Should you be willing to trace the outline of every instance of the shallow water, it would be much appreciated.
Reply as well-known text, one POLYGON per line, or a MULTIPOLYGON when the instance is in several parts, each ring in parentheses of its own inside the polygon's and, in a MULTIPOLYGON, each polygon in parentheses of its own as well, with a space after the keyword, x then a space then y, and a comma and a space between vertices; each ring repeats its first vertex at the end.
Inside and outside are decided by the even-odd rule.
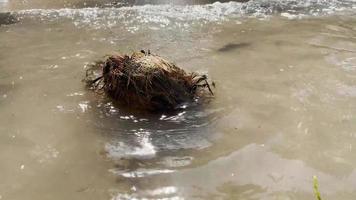
POLYGON ((43 0, 40 5, 51 5, 44 9, 28 2, 27 8, 10 6, 13 1, 0 1, 1 9, 14 12, 20 19, 19 23, 0 27, 0 160, 0 199, 113 199, 313 199, 312 175, 318 176, 322 196, 326 199, 350 200, 356 198, 356 161, 355 157, 356 133, 355 117, 356 107, 356 35, 354 1, 298 1, 286 0, 238 2, 183 6, 179 5, 150 5, 114 8, 68 8, 43 0), (83 83, 86 65, 113 51, 130 52, 141 48, 148 49, 173 61, 187 70, 207 73, 216 83, 215 98, 203 108, 190 108, 176 113, 152 114, 129 111, 115 106, 110 100, 86 90, 83 83))

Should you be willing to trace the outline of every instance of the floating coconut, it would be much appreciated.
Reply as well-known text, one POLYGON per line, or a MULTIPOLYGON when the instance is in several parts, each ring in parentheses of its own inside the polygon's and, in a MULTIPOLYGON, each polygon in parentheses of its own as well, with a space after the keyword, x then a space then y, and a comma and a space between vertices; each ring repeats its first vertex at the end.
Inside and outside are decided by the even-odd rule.
POLYGON ((133 107, 151 110, 173 110, 178 108, 185 103, 191 102, 196 98, 206 94, 208 90, 211 96, 213 93, 207 80, 207 76, 198 74, 193 72, 189 73, 178 67, 174 64, 166 60, 161 57, 142 50, 141 52, 134 52, 131 56, 127 55, 117 54, 108 56, 105 61, 99 61, 92 65, 87 72, 87 77, 91 77, 95 73, 92 69, 101 69, 101 75, 96 78, 87 78, 87 82, 90 87, 95 90, 103 90, 109 96, 120 103, 133 107))

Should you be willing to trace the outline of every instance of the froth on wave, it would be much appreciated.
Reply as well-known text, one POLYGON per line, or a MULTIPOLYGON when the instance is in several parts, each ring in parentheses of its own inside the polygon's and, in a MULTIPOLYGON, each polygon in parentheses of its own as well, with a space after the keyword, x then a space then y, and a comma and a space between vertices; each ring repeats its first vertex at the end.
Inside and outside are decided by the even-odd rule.
POLYGON ((288 16, 288 18, 295 18, 289 16, 315 16, 326 15, 345 10, 351 10, 356 7, 356 0, 252 0, 245 3, 237 2, 217 3, 202 5, 148 5, 114 8, 93 8, 71 9, 68 8, 55 10, 51 9, 46 10, 42 9, 23 10, 18 12, 19 16, 23 18, 34 18, 46 21, 62 20, 68 19, 73 21, 76 26, 90 26, 96 28, 101 28, 119 26, 124 25, 128 27, 137 24, 141 24, 158 25, 160 28, 168 26, 179 26, 183 27, 196 23, 203 24, 209 22, 219 22, 227 20, 238 20, 244 17, 250 17, 265 18, 272 15, 277 15, 288 16))

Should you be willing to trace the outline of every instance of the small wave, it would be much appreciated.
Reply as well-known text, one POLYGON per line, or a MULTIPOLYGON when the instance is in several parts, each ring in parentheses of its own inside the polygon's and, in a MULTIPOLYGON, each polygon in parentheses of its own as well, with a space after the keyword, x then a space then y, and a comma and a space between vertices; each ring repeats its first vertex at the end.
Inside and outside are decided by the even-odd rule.
POLYGON ((154 146, 151 141, 149 135, 149 133, 145 132, 141 133, 137 133, 140 134, 138 138, 139 139, 138 144, 139 142, 138 146, 134 146, 130 144, 126 144, 122 142, 112 143, 107 144, 106 147, 106 151, 108 152, 108 156, 114 159, 125 158, 151 158, 155 156, 156 155, 156 151, 154 146))
POLYGON ((176 171, 173 170, 165 169, 152 169, 148 170, 146 169, 142 169, 134 171, 128 172, 124 172, 117 170, 113 169, 109 171, 115 174, 122 176, 126 178, 139 178, 156 175, 172 173, 176 171))
POLYGON ((170 26, 177 26, 180 28, 184 28, 190 25, 198 24, 202 24, 210 22, 220 22, 228 20, 238 20, 238 18, 251 17, 265 18, 272 15, 279 15, 294 19, 298 16, 316 16, 332 14, 339 11, 348 10, 352 11, 356 6, 356 0, 252 0, 245 3, 237 2, 217 3, 202 5, 147 5, 116 8, 94 8, 72 9, 67 8, 58 10, 52 9, 39 9, 23 10, 16 13, 22 18, 38 18, 44 21, 51 21, 67 19, 72 20, 76 26, 90 26, 94 28, 109 28, 123 25, 132 31, 136 31, 139 29, 136 25, 150 24, 149 27, 155 29, 170 26))
POLYGON ((151 190, 144 190, 136 191, 136 187, 132 187, 134 188, 132 190, 135 192, 130 194, 128 193, 119 193, 113 196, 111 200, 134 200, 132 199, 139 200, 155 199, 174 200, 182 200, 185 198, 178 196, 178 191, 177 187, 173 186, 164 186, 166 187, 162 187, 151 190))

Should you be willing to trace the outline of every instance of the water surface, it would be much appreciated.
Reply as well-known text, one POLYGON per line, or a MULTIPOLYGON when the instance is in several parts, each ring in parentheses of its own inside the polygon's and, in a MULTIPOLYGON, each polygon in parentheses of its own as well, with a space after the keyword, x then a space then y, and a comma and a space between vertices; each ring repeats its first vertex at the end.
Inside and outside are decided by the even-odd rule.
POLYGON ((356 103, 356 35, 354 1, 275 0, 271 1, 255 0, 244 3, 234 2, 197 5, 142 5, 111 7, 94 7, 76 8, 42 0, 40 4, 30 3, 23 7, 14 5, 14 1, 2 1, 2 9, 19 17, 19 23, 0 26, 0 160, 0 199, 109 199, 113 200, 132 199, 313 199, 312 175, 318 176, 322 196, 326 199, 350 200, 356 197, 355 121, 356 103), (115 106, 109 99, 86 90, 82 81, 87 65, 111 52, 131 52, 142 48, 161 55, 175 62, 186 70, 207 73, 216 83, 215 98, 203 107, 193 107, 174 113, 153 114, 133 111, 115 106))

